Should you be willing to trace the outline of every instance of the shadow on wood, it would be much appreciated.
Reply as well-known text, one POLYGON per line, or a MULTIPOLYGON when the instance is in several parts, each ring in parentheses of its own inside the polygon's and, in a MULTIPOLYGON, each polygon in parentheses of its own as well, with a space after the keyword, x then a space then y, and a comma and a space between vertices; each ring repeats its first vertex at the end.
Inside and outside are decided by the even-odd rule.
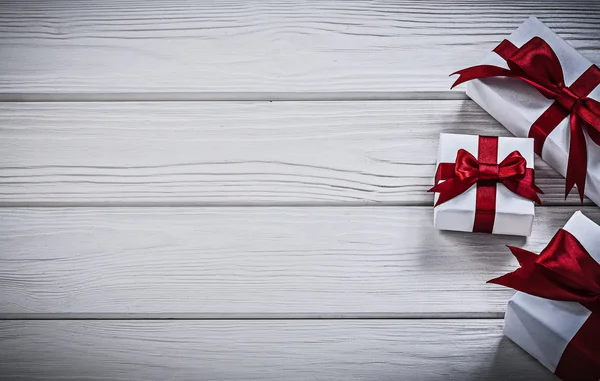
POLYGON ((534 380, 559 380, 555 376, 540 363, 526 352, 506 337, 502 337, 497 346, 495 354, 492 361, 488 364, 484 364, 483 369, 472 378, 467 377, 464 381, 474 381, 487 380, 491 381, 508 379, 512 378, 516 375, 521 375, 523 379, 534 380))

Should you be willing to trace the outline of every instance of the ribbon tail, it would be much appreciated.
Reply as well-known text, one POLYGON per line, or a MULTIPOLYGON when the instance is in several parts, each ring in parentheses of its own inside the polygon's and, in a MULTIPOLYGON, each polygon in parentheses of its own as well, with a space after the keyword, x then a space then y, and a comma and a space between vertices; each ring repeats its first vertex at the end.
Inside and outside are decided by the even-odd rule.
POLYGON ((480 79, 492 77, 506 77, 515 78, 525 82, 534 87, 545 97, 551 99, 556 97, 557 93, 551 89, 511 70, 500 67, 489 65, 480 65, 463 69, 449 75, 459 75, 459 77, 451 87, 451 89, 465 82, 475 79, 480 79))
POLYGON ((595 144, 600 146, 600 102, 590 98, 587 98, 576 106, 574 110, 583 121, 585 125, 588 135, 595 144))
POLYGON ((523 181, 504 180, 502 182, 508 190, 520 196, 530 200, 534 202, 539 205, 543 204, 540 198, 539 199, 538 193, 543 193, 535 184, 523 181))
POLYGON ((475 79, 491 77, 506 76, 511 76, 513 75, 510 70, 503 68, 491 65, 480 65, 462 69, 449 75, 459 75, 458 79, 454 83, 451 87, 451 89, 465 82, 475 79))
POLYGON ((558 300, 570 300, 570 293, 563 290, 561 285, 548 277, 536 267, 534 261, 538 256, 525 250, 512 247, 510 247, 522 266, 514 271, 494 279, 489 280, 487 283, 495 284, 503 286, 532 295, 544 298, 558 300))
POLYGON ((591 139, 596 145, 600 146, 600 127, 596 127, 591 125, 589 125, 587 129, 588 133, 588 134, 591 139))
POLYGON ((529 277, 534 273, 535 269, 533 265, 538 256, 538 255, 523 249, 512 246, 507 246, 518 261, 521 266, 522 267, 512 272, 490 280, 486 283, 496 284, 519 290, 525 289, 524 285, 529 277))
POLYGON ((534 273, 534 268, 530 266, 526 268, 522 267, 512 272, 496 278, 487 281, 487 283, 500 285, 514 289, 520 291, 526 292, 526 287, 527 279, 531 277, 534 273))
POLYGON ((570 144, 566 179, 565 200, 568 196, 568 195, 575 185, 577 186, 581 202, 583 203, 587 171, 587 151, 586 142, 581 119, 573 112, 570 117, 570 144))
POLYGON ((452 187, 451 182, 455 180, 451 179, 446 181, 445 181, 433 186, 433 187, 428 190, 427 192, 436 193, 440 193, 445 191, 446 190, 451 188, 452 187))
POLYGON ((436 185, 427 191, 439 193, 439 198, 435 205, 435 207, 463 193, 476 183, 476 179, 467 179, 464 181, 459 181, 458 179, 454 178, 436 185))
POLYGON ((521 248, 506 245, 518 261, 521 266, 528 266, 533 264, 538 257, 538 255, 536 254, 521 248))

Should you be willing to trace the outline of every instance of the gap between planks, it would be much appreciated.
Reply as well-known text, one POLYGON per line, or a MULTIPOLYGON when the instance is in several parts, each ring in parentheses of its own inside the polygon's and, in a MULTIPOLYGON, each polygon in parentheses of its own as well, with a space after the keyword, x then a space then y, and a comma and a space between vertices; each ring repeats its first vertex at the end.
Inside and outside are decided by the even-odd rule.
POLYGON ((4 313, 0 314, 0 321, 33 320, 110 320, 207 320, 226 320, 230 321, 245 320, 462 320, 483 319, 496 320, 504 318, 504 312, 481 312, 459 313, 370 313, 283 313, 279 314, 267 313, 150 313, 4 313))
POLYGON ((0 102, 138 102, 142 101, 149 102, 215 101, 221 102, 232 101, 381 101, 424 100, 462 100, 469 99, 463 91, 397 91, 391 92, 387 91, 363 92, 357 92, 146 92, 142 93, 126 92, 85 92, 79 93, 75 92, 55 93, 0 93, 0 102))
MULTIPOLYGON (((63 201, 55 202, 0 202, 0 208, 86 208, 90 207, 117 208, 136 208, 140 207, 153 208, 235 208, 239 207, 260 208, 299 207, 307 208, 338 207, 345 208, 350 207, 354 208, 367 207, 433 207, 433 195, 431 202, 380 202, 371 204, 361 201, 355 203, 349 202, 255 202, 208 202, 150 201, 146 202, 142 201, 133 201, 111 202, 103 201, 99 202, 83 201, 67 202, 63 201)), ((581 203, 575 199, 575 196, 571 195, 565 202, 546 201, 536 208, 551 207, 582 207, 592 205, 588 202, 581 203)))

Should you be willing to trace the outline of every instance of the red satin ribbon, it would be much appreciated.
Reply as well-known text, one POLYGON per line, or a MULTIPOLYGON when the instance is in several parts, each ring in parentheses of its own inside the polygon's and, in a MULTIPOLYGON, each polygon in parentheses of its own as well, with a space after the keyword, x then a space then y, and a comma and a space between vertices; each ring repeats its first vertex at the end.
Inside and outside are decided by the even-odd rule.
POLYGON ((510 69, 488 65, 480 65, 464 69, 452 74, 460 74, 453 87, 469 80, 492 77, 509 77, 521 80, 536 88, 544 97, 554 100, 553 104, 533 123, 528 136, 535 139, 535 152, 541 156, 544 143, 548 135, 568 116, 570 123, 570 142, 566 182, 565 198, 576 184, 583 203, 587 169, 587 150, 584 129, 595 144, 600 146, 600 102, 587 96, 600 84, 600 69, 593 64, 570 86, 565 85, 563 71, 557 56, 548 44, 542 38, 534 37, 519 49, 506 39, 493 50, 506 61, 510 69))
POLYGON ((508 246, 511 251, 520 263, 521 267, 513 272, 489 281, 489 282, 501 285, 543 298, 555 300, 579 302, 593 312, 567 346, 554 373, 563 380, 596 381, 600 380, 600 264, 593 258, 573 235, 562 228, 554 237, 548 246, 538 255, 522 249, 508 246))
POLYGON ((462 149, 458 151, 455 163, 439 163, 436 175, 436 185, 428 191, 440 193, 435 206, 439 205, 465 192, 477 183, 476 200, 476 210, 473 231, 478 232, 492 233, 496 214, 496 192, 497 184, 501 183, 514 193, 541 205, 541 201, 536 193, 543 193, 534 183, 534 170, 526 167, 526 159, 517 151, 513 151, 498 165, 498 137, 479 136, 478 159, 467 151, 462 149), (440 180, 446 180, 440 184, 440 180))

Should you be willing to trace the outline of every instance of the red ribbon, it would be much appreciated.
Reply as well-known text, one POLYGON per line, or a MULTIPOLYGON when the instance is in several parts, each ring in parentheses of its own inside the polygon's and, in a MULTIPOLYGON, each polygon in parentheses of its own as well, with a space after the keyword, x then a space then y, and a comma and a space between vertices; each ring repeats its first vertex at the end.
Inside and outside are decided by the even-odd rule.
POLYGON ((439 163, 436 175, 436 185, 428 191, 440 193, 435 207, 465 192, 477 183, 476 204, 476 209, 473 232, 479 232, 492 233, 496 214, 496 189, 498 183, 503 183, 509 191, 540 204, 542 203, 537 194, 542 192, 534 183, 534 170, 526 167, 526 159, 517 151, 512 152, 499 164, 497 164, 498 138, 479 136, 478 159, 462 148, 458 151, 455 163, 439 163), (446 180, 440 184, 440 180, 446 180))
POLYGON ((511 251, 520 263, 521 267, 513 272, 489 281, 489 282, 512 288, 525 293, 552 300, 579 302, 593 312, 567 346, 554 373, 563 380, 596 381, 600 380, 600 265, 586 250, 572 234, 562 228, 554 237, 548 246, 538 255, 522 249, 509 246, 511 251))
POLYGON ((528 136, 535 139, 535 152, 541 156, 543 146, 548 135, 568 116, 570 121, 570 142, 566 182, 565 199, 575 184, 577 186, 581 201, 583 201, 587 169, 587 150, 584 129, 595 144, 600 146, 600 102, 587 96, 600 84, 600 69, 593 64, 570 86, 565 85, 563 71, 557 56, 548 44, 542 38, 534 37, 519 49, 506 39, 493 50, 506 61, 510 69, 489 65, 480 65, 464 69, 452 74, 460 74, 453 87, 469 80, 492 77, 511 77, 525 82, 536 88, 546 98, 554 100, 553 104, 534 122, 528 136))

